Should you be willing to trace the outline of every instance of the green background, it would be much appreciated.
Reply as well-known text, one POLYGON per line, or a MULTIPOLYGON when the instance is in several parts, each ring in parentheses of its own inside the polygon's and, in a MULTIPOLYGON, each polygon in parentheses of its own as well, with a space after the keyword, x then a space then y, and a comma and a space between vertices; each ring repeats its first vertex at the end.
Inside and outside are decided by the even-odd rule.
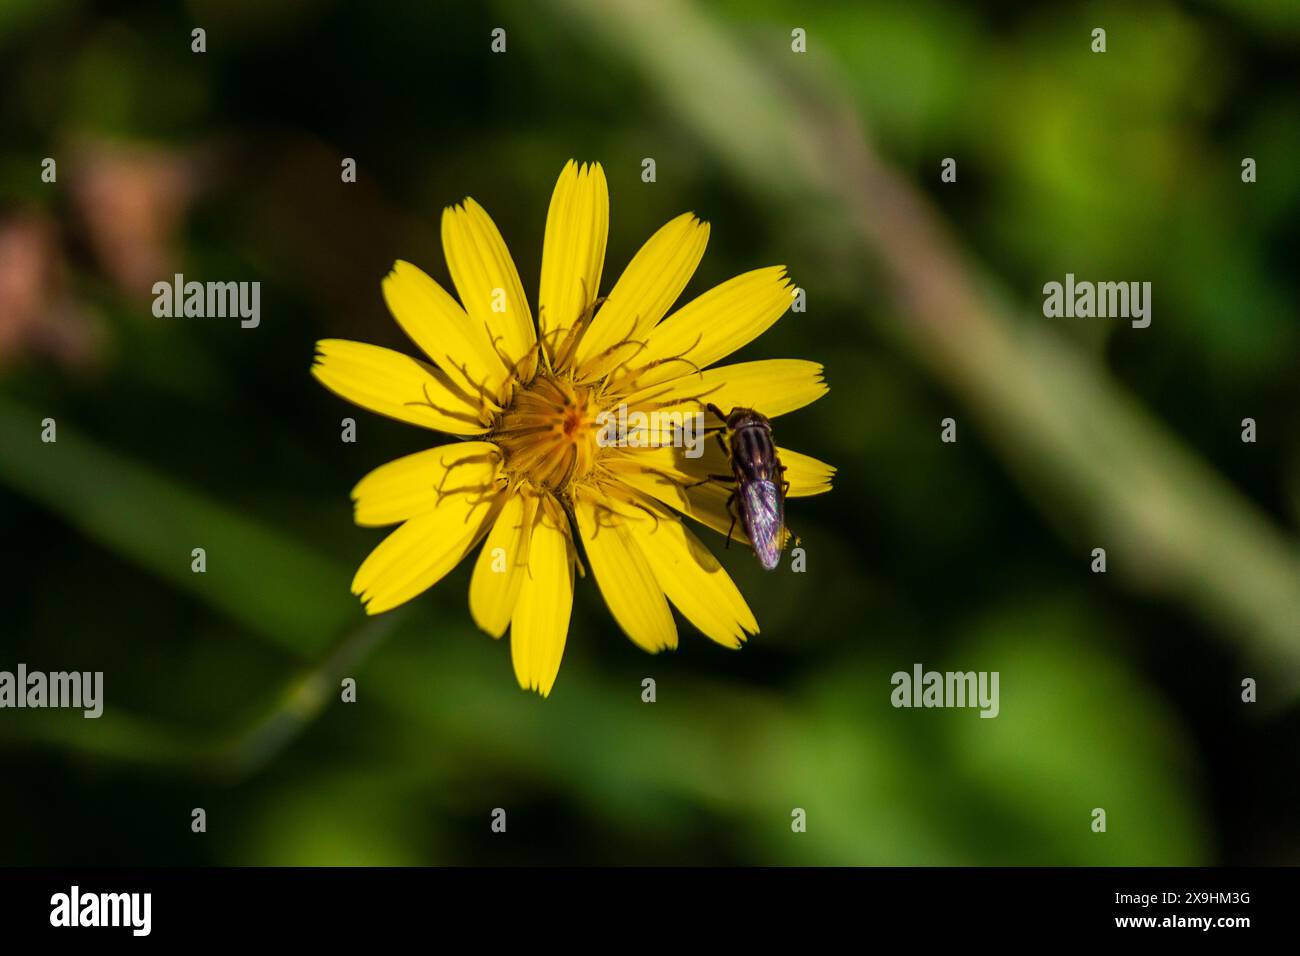
POLYGON ((1300 17, 1295 3, 645 3, 349 4, 327 0, 142 3, 4 0, 0 20, 0 521, 6 558, 0 668, 103 670, 106 715, 0 710, 0 863, 396 864, 465 863, 1099 864, 1295 863, 1299 858, 1296 686, 1300 685, 1300 358, 1296 323, 1300 17), (764 630, 739 653, 718 648, 683 624, 679 651, 648 657, 618 633, 591 581, 580 582, 564 664, 549 701, 517 690, 506 645, 476 632, 467 612, 468 562, 405 609, 367 621, 347 585, 381 532, 352 526, 348 490, 368 469, 431 444, 431 434, 351 408, 309 378, 314 340, 335 335, 412 350, 385 312, 378 282, 398 257, 447 282, 437 234, 440 208, 471 194, 495 217, 534 298, 545 213, 556 175, 569 157, 602 162, 611 188, 611 232, 603 292, 652 230, 687 209, 712 223, 711 242, 687 296, 753 267, 785 263, 809 302, 737 356, 823 361, 831 394, 776 423, 778 441, 838 466, 833 492, 789 504, 809 570, 765 576, 750 555, 703 531, 750 600, 764 630), (1001 715, 890 707, 891 673, 924 667, 1001 673, 1001 715), (262 283, 262 321, 154 318, 150 285, 172 275, 262 283), (1152 325, 1041 316, 1043 283, 1078 278, 1153 283, 1152 325), (341 677, 358 680, 358 703, 338 702, 341 677), (358 419, 358 442, 340 442, 341 417, 358 419), (359 182, 340 183, 341 158, 357 159, 359 182), (940 183, 941 158, 958 159, 958 182, 940 183), (190 573, 191 548, 207 549, 208 573, 190 573), (1090 573, 1092 548, 1107 548, 1107 574, 1090 573), (207 810, 208 833, 191 833, 191 808, 207 810), (45 156, 58 159, 58 183, 39 180, 45 156), (39 441, 44 417, 57 419, 58 443, 39 441), (957 420, 957 443, 938 441, 943 418, 957 420), (489 832, 494 807, 507 809, 507 833, 489 832), (1259 703, 1241 702, 1243 678, 1258 681, 1259 703), (193 27, 207 30, 207 53, 190 52, 193 27), (1258 183, 1241 182, 1245 156, 1258 160, 1258 183), (807 54, 790 51, 793 28, 807 30, 807 54), (1257 420, 1258 442, 1241 442, 1242 418, 1257 420), (791 809, 807 810, 807 833, 791 832, 791 809), (496 26, 507 30, 507 53, 489 52, 496 26), (1090 52, 1096 26, 1107 29, 1107 53, 1090 52), (657 703, 641 702, 643 678, 657 680, 657 703), (641 182, 642 158, 656 159, 657 182, 641 182))

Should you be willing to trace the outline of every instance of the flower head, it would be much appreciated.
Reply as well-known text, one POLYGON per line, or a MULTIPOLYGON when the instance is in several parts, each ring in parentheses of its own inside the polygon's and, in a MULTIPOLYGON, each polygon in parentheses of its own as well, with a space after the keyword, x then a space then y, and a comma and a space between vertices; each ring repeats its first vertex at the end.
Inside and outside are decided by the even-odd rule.
MULTIPOLYGON (((703 255, 710 227, 688 212, 667 223, 646 242, 606 296, 598 296, 608 231, 608 192, 602 167, 568 162, 557 181, 546 221, 536 325, 511 255, 490 217, 472 198, 443 211, 442 242, 459 303, 420 269, 400 260, 383 282, 383 295, 395 319, 429 361, 357 341, 319 341, 313 374, 326 388, 371 411, 454 436, 454 440, 383 465, 364 477, 352 492, 358 525, 397 526, 361 564, 352 586, 371 615, 395 608, 436 583, 480 544, 469 591, 470 612, 480 628, 497 638, 509 631, 513 666, 521 687, 550 694, 566 642, 575 576, 590 570, 615 620, 631 640, 651 653, 677 646, 677 629, 669 603, 713 641, 736 648, 759 626, 729 575, 680 518, 684 515, 744 542, 729 510, 730 488, 710 476, 729 472, 723 449, 690 428, 710 403, 720 408, 754 407, 770 419, 803 406, 826 393, 820 364, 798 360, 766 360, 708 368, 762 333, 790 307, 793 288, 782 267, 761 268, 724 282, 668 315, 703 255)), ((828 491, 834 469, 810 457, 780 448, 789 498, 828 491)))

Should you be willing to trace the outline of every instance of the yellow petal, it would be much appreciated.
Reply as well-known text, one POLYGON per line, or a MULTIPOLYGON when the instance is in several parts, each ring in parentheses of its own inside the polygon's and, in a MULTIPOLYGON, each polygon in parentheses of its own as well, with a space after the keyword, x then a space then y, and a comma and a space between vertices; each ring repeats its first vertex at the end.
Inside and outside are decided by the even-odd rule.
POLYGON ((507 369, 489 340, 486 329, 470 318, 456 301, 436 282, 416 266, 399 259, 381 285, 384 298, 394 318, 416 345, 459 385, 473 396, 486 393, 490 400, 499 403, 508 397, 507 369))
POLYGON ((574 345, 569 333, 579 319, 585 317, 598 295, 607 242, 609 219, 608 187, 599 163, 580 166, 571 159, 560 175, 551 200, 545 230, 539 294, 539 324, 542 342, 556 369, 564 368, 574 345))
POLYGON ((739 647, 747 635, 758 633, 758 625, 750 609, 729 575, 714 556, 680 520, 664 511, 657 523, 642 521, 632 525, 636 540, 656 578, 671 602, 705 635, 727 647, 739 647))
POLYGON ((703 294, 674 313, 648 333, 647 346, 630 365, 637 374, 610 376, 616 380, 625 379, 639 389, 677 378, 689 372, 697 372, 747 344, 771 326, 790 307, 793 286, 781 266, 755 270, 727 281, 703 294))
POLYGON ((479 435, 487 430, 480 420, 480 407, 462 390, 457 388, 441 370, 396 351, 364 343, 334 339, 317 341, 317 356, 311 372, 325 387, 359 406, 401 421, 457 435, 479 435))
POLYGON ((629 409, 651 409, 685 414, 703 411, 703 403, 714 404, 725 413, 736 407, 753 408, 769 418, 775 418, 810 404, 826 394, 828 389, 823 379, 823 366, 814 362, 790 359, 772 359, 709 368, 700 374, 689 372, 678 379, 638 391, 624 399, 629 409))
POLYGON ((486 330, 490 340, 517 370, 521 380, 530 381, 536 362, 532 349, 536 340, 531 314, 517 270, 501 234, 484 209, 472 199, 467 198, 462 205, 445 208, 442 220, 442 242, 449 270, 463 306, 473 321, 486 330))
POLYGON ((782 464, 785 468, 785 479, 790 483, 786 493, 787 497, 802 497, 820 494, 831 490, 832 479, 836 472, 836 468, 815 458, 783 448, 778 448, 778 455, 782 464))
POLYGON ((494 498, 464 493, 445 497, 436 509, 410 519, 386 537, 361 565, 353 579, 352 590, 365 603, 367 614, 377 614, 402 604, 426 590, 451 571, 486 532, 497 510, 501 495, 494 498))
POLYGON ((689 282, 705 250, 710 227, 689 212, 672 220, 657 231, 635 255, 584 333, 575 356, 581 381, 590 381, 625 363, 639 358, 640 347, 636 344, 664 316, 689 282), (622 342, 634 343, 616 348, 622 342))
POLYGON ((575 502, 575 511, 589 567, 612 615, 626 635, 641 648, 654 653, 677 645, 676 627, 663 593, 648 562, 632 535, 630 524, 636 520, 614 510, 611 503, 592 493, 586 493, 575 502))
POLYGON ((470 611, 477 625, 496 639, 501 637, 509 626, 521 585, 527 573, 530 533, 536 512, 537 498, 517 492, 510 495, 488 534, 475 565, 469 591, 470 611))
MULTIPOLYGON (((705 454, 697 459, 686 459, 679 448, 622 449, 608 456, 603 463, 608 472, 622 482, 715 530, 733 541, 748 546, 749 540, 730 500, 735 487, 734 482, 707 480, 710 475, 725 476, 730 473, 728 462, 714 442, 705 445, 705 454)), ((786 495, 790 499, 829 492, 836 468, 815 458, 778 447, 778 456, 786 470, 784 476, 789 485, 786 495)), ((790 539, 791 533, 788 526, 782 538, 782 548, 790 539)))
POLYGON ((710 440, 702 444, 699 458, 688 458, 683 448, 665 446, 656 448, 627 449, 621 448, 609 452, 602 463, 621 476, 633 471, 644 470, 660 473, 681 484, 698 484, 711 475, 729 477, 732 473, 730 460, 714 437, 710 435, 710 440))
POLYGON ((355 523, 364 526, 381 526, 395 524, 434 509, 448 495, 479 488, 486 494, 494 492, 501 455, 497 446, 489 442, 467 441, 432 448, 391 461, 369 472, 352 490, 355 523))
POLYGON ((722 484, 710 482, 686 488, 681 479, 671 477, 634 465, 610 461, 609 470, 619 480, 726 536, 730 535, 730 541, 748 547, 749 540, 740 521, 734 519, 728 502, 733 489, 722 484))
POLYGON ((573 564, 567 517, 550 497, 543 499, 531 529, 527 571, 522 580, 511 623, 511 655, 516 678, 522 688, 536 691, 544 697, 549 695, 558 672, 566 640, 573 599, 573 564))
MULTIPOLYGON (((623 479, 643 470, 662 476, 665 481, 681 485, 698 485, 688 491, 704 490, 714 487, 723 488, 730 494, 730 486, 718 482, 700 483, 710 476, 730 476, 731 470, 730 461, 716 441, 711 440, 703 444, 700 458, 687 458, 682 448, 672 447, 618 449, 608 454, 601 464, 623 479)), ((784 480, 789 483, 786 497, 804 497, 823 493, 830 490, 835 467, 810 456, 777 446, 777 456, 784 470, 784 480)), ((662 492, 654 496, 671 504, 662 492)))

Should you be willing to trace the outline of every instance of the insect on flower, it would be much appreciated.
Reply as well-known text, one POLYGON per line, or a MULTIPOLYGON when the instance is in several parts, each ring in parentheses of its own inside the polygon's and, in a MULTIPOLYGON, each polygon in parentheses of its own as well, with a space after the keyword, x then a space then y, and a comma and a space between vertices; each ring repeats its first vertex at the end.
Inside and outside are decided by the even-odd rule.
POLYGON ((704 253, 710 227, 689 212, 672 219, 648 239, 608 291, 601 295, 610 210, 603 168, 569 161, 559 176, 546 217, 536 314, 504 240, 486 211, 470 198, 442 211, 442 244, 457 299, 417 266, 399 260, 381 285, 389 309, 425 359, 357 341, 320 340, 312 373, 327 389, 373 412, 450 436, 368 473, 353 490, 356 523, 371 527, 395 527, 360 565, 351 587, 371 615, 394 609, 436 584, 464 559, 472 562, 468 609, 478 627, 496 639, 509 632, 511 658, 519 686, 547 696, 553 688, 567 641, 576 577, 591 577, 622 632, 652 654, 678 645, 676 611, 700 632, 724 647, 737 648, 760 628, 738 587, 685 520, 721 533, 737 520, 725 486, 706 477, 725 466, 711 444, 683 443, 674 424, 700 416, 705 400, 732 409, 763 408, 764 415, 736 429, 738 500, 746 533, 767 568, 780 556, 783 499, 829 492, 834 467, 772 444, 767 420, 810 405, 827 392, 820 363, 778 358, 716 365, 770 328, 790 308, 794 286, 781 265, 756 269, 729 279, 674 309, 704 253), (610 417, 630 426, 609 442, 610 417))
POLYGON ((734 521, 728 532, 728 544, 738 517, 762 567, 773 571, 779 563, 784 537, 784 500, 789 488, 772 435, 772 427, 768 418, 751 408, 735 407, 727 415, 711 402, 707 407, 710 412, 724 422, 724 430, 717 432, 719 441, 731 464, 733 476, 709 476, 716 480, 734 480, 735 486, 726 503, 734 521))

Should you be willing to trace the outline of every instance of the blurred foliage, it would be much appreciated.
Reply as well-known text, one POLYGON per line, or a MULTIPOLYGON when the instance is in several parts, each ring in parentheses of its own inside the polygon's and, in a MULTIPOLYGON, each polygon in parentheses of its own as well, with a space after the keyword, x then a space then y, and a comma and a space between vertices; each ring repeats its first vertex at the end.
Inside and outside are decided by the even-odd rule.
MULTIPOLYGON (((1060 476, 1073 462, 1026 482, 1021 433, 999 426, 998 403, 1033 402, 1049 387, 1021 368, 996 395, 954 388, 894 332, 880 268, 853 253, 851 213, 831 203, 800 203, 771 143, 821 122, 813 109, 774 127, 760 99, 723 117, 736 152, 702 134, 733 69, 754 71, 794 102, 846 101, 878 152, 939 206, 970 260, 999 282, 1017 343, 1037 342, 1041 284, 1064 276, 1153 281, 1154 324, 1141 332, 1104 320, 1052 320, 1066 345, 1133 407, 1150 410, 1152 473, 1181 475, 1188 459, 1272 521, 1292 552, 1300 505, 1300 384, 1295 272, 1300 19, 1290 2, 1017 4, 716 2, 697 9, 726 42, 714 89, 678 89, 607 40, 624 25, 615 6, 396 4, 375 8, 335 0, 107 3, 10 1, 0 5, 0 227, 20 216, 48 227, 50 263, 19 308, 0 296, 0 524, 10 562, 0 668, 104 670, 108 709, 97 722, 66 712, 0 711, 2 863, 424 864, 428 863, 1125 864, 1296 862, 1293 660, 1202 604, 1142 589, 1142 527, 1114 533, 1135 556, 1124 576, 1087 573, 1092 538, 1060 476), (379 279, 400 256, 447 280, 437 239, 440 207, 473 194, 498 221, 533 296, 545 213, 555 175, 569 156, 602 161, 610 181, 612 225, 605 288, 652 230, 687 208, 712 222, 710 247, 687 296, 752 267, 783 262, 809 294, 809 313, 788 317, 737 357, 802 357, 825 362, 831 395, 778 423, 782 442, 839 466, 834 492, 790 507, 809 554, 809 573, 766 578, 743 551, 711 542, 750 599, 764 631, 735 654, 687 632, 678 653, 649 658, 620 636, 589 582, 580 583, 563 670, 547 702, 516 689, 505 645, 475 632, 466 607, 466 566, 399 613, 369 622, 347 590, 352 571, 380 535, 351 525, 348 489, 367 469, 428 444, 429 435, 343 406, 307 376, 314 340, 334 334, 408 349, 379 296, 379 279), (149 295, 131 282, 133 255, 188 275, 262 281, 262 325, 154 319, 149 295), (890 707, 891 673, 924 667, 1001 672, 1001 714, 890 707), (159 199, 156 175, 128 175, 137 152, 185 185, 159 199), (91 354, 65 347, 71 329, 98 329, 91 354), (1239 703, 1242 676, 1260 680, 1260 710, 1239 703), (940 157, 959 156, 959 184, 938 183, 940 157), (359 183, 339 184, 340 157, 358 158, 359 183), (356 414, 360 441, 340 443, 339 418, 356 414), (957 445, 936 440, 944 416, 961 421, 957 445), (1087 52, 1092 26, 1108 28, 1108 53, 1087 52), (337 702, 343 675, 358 678, 358 703, 337 702), (789 54, 791 27, 808 30, 809 54, 789 54), (489 54, 489 31, 507 27, 508 54, 489 54), (208 574, 189 573, 191 547, 208 549, 208 574), (209 834, 189 833, 193 806, 208 809, 209 834), (507 808, 508 835, 489 832, 491 808, 507 808), (1239 442, 1245 415, 1260 421, 1258 444, 1239 442), (1259 160, 1259 183, 1240 183, 1244 155, 1259 160), (60 160, 56 186, 38 178, 44 156, 60 160), (43 417, 58 419, 58 444, 39 442, 43 417), (772 189, 756 188, 749 164, 768 164, 772 189), (207 29, 208 53, 190 53, 192 27, 207 29), (808 810, 808 833, 791 833, 791 808, 808 810), (642 157, 657 158, 658 182, 640 182, 642 157), (1107 834, 1089 831, 1093 807, 1107 808, 1107 834), (659 684, 654 706, 639 699, 645 676, 659 684)), ((670 3, 647 50, 692 57, 685 7, 670 3)), ((1213 552, 1234 514, 1206 506, 1207 538, 1188 538, 1213 552)), ((832 164, 803 141, 782 144, 829 180, 832 164)), ((1256 575, 1242 556, 1224 552, 1225 580, 1256 575)), ((1097 461, 1076 468, 1080 485, 1126 463, 1097 461)))

